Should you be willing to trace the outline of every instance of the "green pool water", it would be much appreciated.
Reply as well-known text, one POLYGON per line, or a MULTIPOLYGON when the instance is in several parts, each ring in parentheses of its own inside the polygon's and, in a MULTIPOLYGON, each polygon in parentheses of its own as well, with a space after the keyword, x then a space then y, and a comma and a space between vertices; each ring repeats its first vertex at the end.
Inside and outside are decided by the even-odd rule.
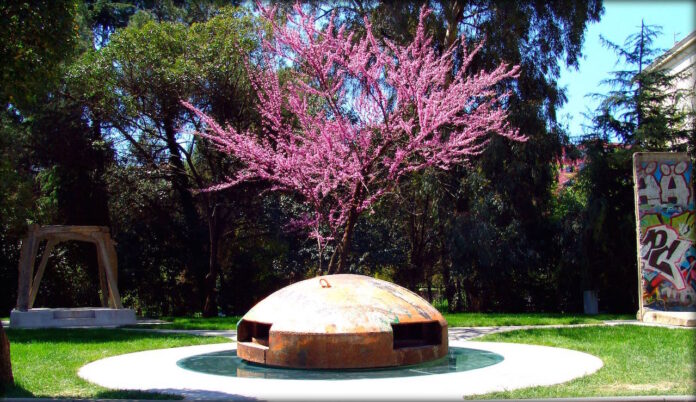
POLYGON ((264 378, 272 379, 317 380, 336 380, 369 379, 419 376, 461 372, 490 366, 502 362, 504 357, 492 352, 466 348, 450 347, 447 356, 434 361, 410 366, 370 369, 313 370, 293 369, 264 366, 248 362, 238 357, 235 350, 217 352, 192 356, 180 360, 176 363, 180 368, 203 373, 234 377, 264 378))

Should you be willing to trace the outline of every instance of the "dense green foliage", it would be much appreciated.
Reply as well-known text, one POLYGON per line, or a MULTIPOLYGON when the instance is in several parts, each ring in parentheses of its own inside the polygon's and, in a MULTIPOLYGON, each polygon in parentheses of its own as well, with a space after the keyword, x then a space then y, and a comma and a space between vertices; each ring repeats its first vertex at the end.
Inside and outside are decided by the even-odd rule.
MULTIPOLYGON (((215 295, 217 259, 208 257, 217 253, 223 231, 231 217, 223 210, 244 197, 237 194, 206 194, 196 197, 191 190, 205 188, 227 170, 229 163, 213 152, 197 138, 184 138, 179 129, 192 122, 180 100, 188 100, 210 111, 215 117, 239 126, 250 124, 254 114, 249 109, 251 95, 239 52, 252 52, 258 45, 254 17, 239 9, 223 9, 207 21, 188 25, 177 21, 156 21, 152 15, 142 12, 134 15, 128 27, 115 32, 104 47, 88 51, 72 66, 69 77, 77 84, 72 94, 87 106, 90 119, 101 124, 101 131, 115 141, 124 141, 117 154, 127 160, 113 166, 110 192, 117 194, 111 205, 119 219, 112 223, 115 232, 123 231, 130 246, 124 256, 126 267, 137 267, 136 272, 125 271, 127 276, 146 273, 155 277, 142 282, 145 288, 135 288, 134 297, 154 313, 175 313, 197 311, 204 307, 211 315, 217 313, 215 295), (155 294, 169 294, 173 299, 165 302, 164 310, 159 310, 156 299, 147 300, 153 282, 164 275, 168 286, 155 294), (160 245, 153 244, 148 235, 131 226, 135 224, 151 224, 149 229, 181 234, 173 238, 164 234, 160 245), (141 248, 149 246, 159 250, 148 264, 131 263, 130 258, 145 255, 141 248), (149 205, 134 209, 126 207, 143 203, 164 209, 155 218, 149 205), (226 214, 227 220, 218 218, 220 214, 226 214), (134 191, 121 191, 124 186, 134 191), (191 306, 183 306, 186 299, 191 306)), ((133 277, 133 285, 142 281, 133 277)))
POLYGON ((604 40, 605 45, 614 51, 627 68, 615 72, 603 82, 610 87, 608 93, 595 95, 602 101, 592 116, 593 125, 579 147, 584 152, 585 164, 574 184, 561 192, 567 206, 576 205, 564 211, 563 218, 569 231, 564 237, 571 241, 564 244, 564 254, 571 256, 568 265, 576 281, 583 284, 583 288, 598 290, 602 301, 620 311, 632 311, 638 303, 637 287, 616 286, 617 283, 635 283, 637 268, 632 156, 634 152, 657 151, 691 151, 693 156, 695 140, 694 111, 683 108, 682 98, 694 94, 676 88, 675 84, 684 75, 668 73, 651 65, 663 52, 653 48, 652 43, 660 31, 659 27, 642 25, 638 32, 628 37, 622 46, 604 40))
MULTIPOLYGON (((240 162, 214 151, 206 141, 185 133, 201 124, 178 101, 187 100, 219 121, 241 129, 258 127, 255 95, 242 61, 249 54, 253 61, 260 47, 258 31, 266 28, 248 8, 223 5, 216 1, 51 2, 51 8, 28 9, 2 4, 1 65, 4 82, 0 99, 0 314, 15 305, 19 240, 29 223, 109 226, 118 244, 119 284, 125 303, 143 315, 240 314, 272 291, 317 272, 317 246, 285 226, 304 209, 289 195, 264 193, 264 184, 249 184, 218 192, 198 192, 232 173, 240 162)), ((602 311, 632 313, 636 309, 635 285, 608 292, 615 283, 634 283, 635 246, 627 152, 597 142, 586 145, 589 164, 574 186, 556 192, 556 162, 569 140, 556 119, 556 111, 566 98, 556 82, 561 64, 577 67, 586 26, 600 18, 602 2, 468 1, 432 0, 428 27, 439 50, 454 43, 458 33, 465 34, 467 47, 485 38, 486 44, 475 59, 473 72, 505 62, 522 66, 520 79, 503 83, 500 90, 509 90, 510 121, 530 140, 520 144, 496 137, 487 151, 470 164, 445 172, 426 171, 409 177, 356 224, 348 271, 393 280, 454 311, 581 312, 583 289, 600 289, 602 311)), ((39 306, 83 306, 99 304, 95 253, 91 245, 65 244, 53 254, 36 301, 39 306)), ((402 43, 411 40, 422 1, 307 3, 320 15, 334 10, 360 36, 364 17, 371 18, 378 36, 402 43)), ((654 124, 672 125, 677 120, 658 120, 662 112, 641 111, 642 121, 654 121, 647 131, 642 124, 621 124, 622 133, 608 133, 620 118, 607 118, 614 110, 606 106, 598 116, 599 141, 616 138, 654 150, 664 145, 644 136, 654 124)), ((657 100, 649 87, 666 83, 658 77, 642 80, 636 105, 657 100)))
POLYGON ((78 370, 87 363, 111 356, 147 350, 216 343, 229 342, 227 338, 213 337, 199 337, 182 334, 162 334, 129 330, 99 329, 62 329, 40 330, 7 330, 12 346, 12 360, 16 381, 15 387, 8 389, 4 397, 67 398, 115 399, 172 399, 166 396, 143 392, 109 390, 88 382, 77 375, 78 370))
POLYGON ((20 2, 16 1, 4 2, 0 7, 0 78, 4 84, 0 88, 0 103, 4 108, 9 102, 22 108, 43 101, 42 96, 59 77, 59 65, 66 56, 74 51, 74 47, 80 39, 78 21, 78 2, 74 0, 43 0, 38 2, 20 2))
MULTIPOLYGON (((2 227, 0 234, 2 251, 3 312, 14 305, 18 243, 28 223, 109 226, 118 243, 120 284, 126 304, 147 315, 197 313, 206 305, 211 314, 217 314, 216 291, 222 286, 225 296, 219 298, 225 309, 248 309, 255 299, 290 279, 272 266, 293 242, 273 240, 286 237, 282 230, 284 215, 276 203, 248 195, 256 193, 243 188, 224 194, 194 194, 196 189, 204 188, 224 176, 234 162, 223 158, 201 142, 181 134, 180 128, 192 123, 178 102, 184 98, 221 120, 240 126, 253 124, 255 113, 240 55, 258 46, 256 19, 246 11, 203 2, 139 3, 132 5, 103 2, 75 3, 80 32, 86 32, 78 46, 66 40, 61 45, 79 48, 79 54, 62 56, 44 68, 63 79, 59 82, 47 82, 43 76, 20 76, 19 81, 40 81, 46 84, 32 93, 42 97, 43 103, 11 104, 2 112, 2 227)), ((67 243, 53 254, 36 305, 51 306, 81 306, 98 304, 95 251, 91 245, 67 243)), ((42 14, 24 23, 42 24, 42 14)), ((11 66, 3 66, 3 71, 13 71, 11 66)))

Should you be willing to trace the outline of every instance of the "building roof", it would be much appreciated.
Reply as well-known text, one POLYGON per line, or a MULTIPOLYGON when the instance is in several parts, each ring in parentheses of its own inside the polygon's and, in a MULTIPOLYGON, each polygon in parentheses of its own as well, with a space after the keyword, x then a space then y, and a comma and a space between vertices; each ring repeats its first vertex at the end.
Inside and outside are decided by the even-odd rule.
POLYGON ((654 60, 646 69, 647 70, 662 68, 670 61, 675 57, 682 53, 690 46, 696 43, 696 31, 693 31, 688 35, 684 38, 675 44, 672 48, 667 51, 662 55, 654 60))

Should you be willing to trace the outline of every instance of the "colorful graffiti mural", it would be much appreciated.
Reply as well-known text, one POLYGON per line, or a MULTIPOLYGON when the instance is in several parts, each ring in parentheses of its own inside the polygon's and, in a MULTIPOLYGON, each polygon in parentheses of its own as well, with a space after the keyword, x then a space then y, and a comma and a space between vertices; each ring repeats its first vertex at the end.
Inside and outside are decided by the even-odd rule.
POLYGON ((667 311, 696 311, 696 209, 694 205, 694 190, 690 183, 694 172, 693 165, 685 153, 635 153, 634 158, 634 169, 636 212, 639 230, 638 239, 639 276, 641 284, 642 297, 640 309, 642 314, 644 308, 667 311))

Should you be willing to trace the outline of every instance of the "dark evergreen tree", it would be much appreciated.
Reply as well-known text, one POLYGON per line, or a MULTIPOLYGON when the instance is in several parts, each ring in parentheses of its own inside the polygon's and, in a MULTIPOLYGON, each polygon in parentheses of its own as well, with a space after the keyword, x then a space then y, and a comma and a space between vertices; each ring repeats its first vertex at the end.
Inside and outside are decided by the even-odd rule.
MULTIPOLYGON (((31 218, 33 209, 30 205, 24 204, 34 200, 30 175, 27 170, 25 146, 30 133, 25 125, 33 110, 42 104, 60 76, 60 64, 70 56, 79 38, 76 28, 78 3, 74 1, 41 1, 36 3, 20 2, 1 2, 0 7, 0 78, 3 83, 0 87, 0 153, 3 157, 0 167, 2 175, 0 189, 0 211, 4 213, 0 217, 0 249, 3 253, 0 269, 2 278, 13 278, 12 270, 16 270, 16 261, 3 252, 16 250, 16 235, 23 230, 26 223, 20 218, 31 218), (19 211, 18 217, 12 214, 19 211)), ((0 388, 10 384, 12 377, 8 340, 0 324, 0 388)), ((2 281, 1 292, 8 296, 15 294, 15 281, 2 281)), ((7 300, 3 300, 2 311, 8 311, 7 300)))
POLYGON ((654 48, 653 42, 661 33, 661 27, 641 23, 640 30, 626 39, 623 45, 618 45, 601 36, 602 43, 617 54, 617 62, 627 67, 621 70, 613 71, 610 77, 601 82, 612 89, 606 94, 594 94, 601 102, 593 117, 592 136, 607 141, 616 141, 641 151, 685 150, 688 143, 694 143, 694 129, 692 116, 694 111, 684 107, 683 98, 693 96, 693 89, 678 89, 676 85, 678 80, 687 79, 688 71, 676 74, 652 65, 665 50, 654 48))
POLYGON ((635 312, 638 304, 637 286, 625 286, 635 282, 637 270, 635 220, 632 169, 632 156, 634 152, 681 150, 694 143, 693 111, 681 109, 680 99, 689 94, 676 88, 675 82, 683 77, 655 68, 652 64, 663 51, 654 48, 653 43, 661 31, 660 27, 641 24, 640 30, 628 37, 622 47, 602 38, 603 43, 617 54, 618 59, 625 67, 614 72, 603 82, 611 88, 607 94, 595 95, 602 101, 592 117, 593 124, 590 134, 583 143, 586 154, 586 164, 580 175, 576 186, 586 197, 586 207, 579 216, 567 218, 581 222, 583 227, 580 256, 577 260, 585 288, 599 290, 600 308, 621 312, 635 312))

